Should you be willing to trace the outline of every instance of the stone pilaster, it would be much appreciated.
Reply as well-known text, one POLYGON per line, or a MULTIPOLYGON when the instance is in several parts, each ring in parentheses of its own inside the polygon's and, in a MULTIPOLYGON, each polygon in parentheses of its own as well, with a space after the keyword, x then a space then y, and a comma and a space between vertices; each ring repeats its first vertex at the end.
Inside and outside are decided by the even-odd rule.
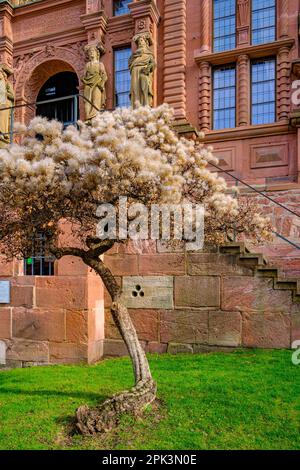
POLYGON ((12 25, 13 9, 9 3, 10 2, 6 2, 6 1, 0 4, 0 39, 1 37, 0 44, 0 63, 4 63, 8 65, 12 68, 13 64, 13 46, 12 29, 12 25))
POLYGON ((237 67, 237 126, 245 126, 250 124, 250 98, 249 94, 250 84, 250 63, 249 56, 245 54, 238 56, 237 67))
POLYGON ((129 5, 130 12, 135 24, 135 34, 143 32, 149 32, 153 37, 155 41, 157 32, 157 27, 160 19, 160 15, 155 0, 141 0, 139 1, 135 1, 129 5))
POLYGON ((211 42, 212 42, 211 26, 212 20, 212 5, 211 7, 212 2, 209 0, 203 0, 200 2, 201 14, 201 34, 200 38, 201 42, 200 53, 211 52, 212 48, 211 42))
POLYGON ((209 62, 203 61, 200 65, 199 90, 199 122, 201 131, 205 132, 211 130, 211 67, 209 62))
POLYGON ((279 0, 278 5, 278 18, 279 16, 278 27, 279 31, 278 32, 278 38, 281 39, 288 37, 289 33, 288 34, 289 21, 289 17, 288 8, 289 8, 288 4, 288 0, 279 0))
POLYGON ((289 119, 289 115, 291 106, 290 99, 290 70, 291 68, 289 59, 290 47, 285 46, 280 48, 278 52, 277 63, 277 115, 279 121, 285 121, 289 119))
POLYGON ((165 0, 164 5, 164 53, 163 92, 164 102, 169 103, 175 110, 175 115, 177 119, 186 119, 186 0, 165 0))
POLYGON ((250 44, 250 22, 251 24, 250 15, 250 4, 249 0, 238 0, 237 3, 237 47, 245 46, 250 44))
POLYGON ((97 2, 94 0, 94 2, 87 2, 87 11, 89 12, 81 16, 81 20, 83 24, 87 34, 87 40, 89 44, 95 44, 100 42, 104 45, 108 19, 106 15, 103 10, 98 9, 102 6, 101 2, 97 2))

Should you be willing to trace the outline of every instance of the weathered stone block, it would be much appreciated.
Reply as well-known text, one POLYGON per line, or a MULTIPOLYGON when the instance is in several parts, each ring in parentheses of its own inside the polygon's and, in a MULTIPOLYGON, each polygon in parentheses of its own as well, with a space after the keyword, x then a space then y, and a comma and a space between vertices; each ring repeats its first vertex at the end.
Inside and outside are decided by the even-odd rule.
POLYGON ((262 314, 243 314, 243 329, 242 344, 246 347, 271 348, 290 348, 291 344, 290 340, 291 336, 291 330, 290 317, 287 315, 275 313, 266 314, 260 313, 262 314))
POLYGON ((108 255, 104 256, 104 260, 106 265, 107 265, 114 275, 118 276, 122 276, 137 275, 138 273, 138 259, 137 255, 116 254, 118 255, 111 255, 113 256, 108 255))
POLYGON ((187 273, 190 275, 220 275, 225 274, 232 273, 236 275, 251 275, 252 271, 251 269, 244 267, 238 265, 236 261, 236 256, 232 255, 226 255, 214 253, 187 253, 187 273))
POLYGON ((274 312, 291 313, 293 306, 291 291, 273 290, 273 279, 265 278, 235 277, 229 277, 223 279, 222 300, 222 309, 232 311, 232 310, 247 311, 267 312, 276 313, 274 312))
POLYGON ((88 343, 88 316, 89 312, 86 310, 66 310, 66 338, 67 342, 74 343, 88 343))
POLYGON ((146 351, 147 353, 156 354, 163 354, 167 352, 168 345, 163 343, 155 342, 150 342, 146 344, 146 351))
POLYGON ((11 338, 12 336, 11 314, 11 309, 9 308, 0 308, 0 338, 7 339, 11 338))
POLYGON ((6 344, 5 342, 0 340, 0 365, 5 365, 6 363, 6 344))
POLYGON ((166 351, 170 354, 191 353, 193 353, 193 349, 192 345, 186 344, 175 343, 171 343, 168 346, 168 350, 166 351))
POLYGON ((219 277, 210 276, 184 276, 184 277, 175 277, 175 306, 178 307, 218 307, 220 304, 220 281, 219 277))
POLYGON ((200 342, 204 344, 208 342, 208 313, 204 311, 189 310, 185 311, 172 310, 174 311, 169 311, 161 312, 160 339, 162 343, 191 343, 200 342))
POLYGON ((52 363, 62 364, 75 363, 86 362, 88 358, 88 348, 87 344, 77 344, 64 342, 60 343, 51 342, 49 343, 50 361, 52 363))
POLYGON ((46 341, 65 341, 65 312, 61 309, 28 309, 19 307, 17 308, 13 308, 12 315, 12 327, 13 337, 35 340, 46 341))
POLYGON ((94 363, 100 360, 103 356, 103 351, 104 347, 103 344, 103 340, 101 340, 97 341, 89 342, 88 347, 88 360, 89 364, 94 363))
POLYGON ((11 305, 15 307, 21 307, 32 308, 33 304, 33 287, 29 286, 20 286, 12 285, 11 288, 11 305))
POLYGON ((62 277, 36 277, 36 307, 42 307, 51 308, 53 307, 69 309, 79 309, 79 310, 87 308, 87 282, 85 277, 70 277, 64 276, 62 277))
POLYGON ((167 276, 141 276, 135 277, 124 277, 123 281, 124 301, 127 307, 131 309, 168 309, 173 307, 173 277, 167 276))
POLYGON ((185 265, 185 253, 167 253, 165 254, 161 254, 139 255, 139 273, 142 275, 184 275, 186 270, 185 265))
POLYGON ((212 345, 234 347, 238 347, 241 343, 242 321, 240 312, 225 312, 219 311, 217 312, 209 312, 209 344, 212 345))
POLYGON ((7 360, 14 361, 44 362, 47 363, 49 362, 49 347, 47 342, 25 340, 17 339, 6 341, 7 345, 7 360))
POLYGON ((300 314, 296 314, 298 315, 292 315, 291 318, 291 340, 292 342, 296 341, 300 341, 300 314))
POLYGON ((103 354, 104 356, 115 357, 126 356, 128 355, 128 351, 125 344, 123 340, 115 340, 108 339, 104 340, 103 350, 103 354))
POLYGON ((87 265, 85 265, 81 259, 76 257, 69 256, 65 256, 63 257, 57 261, 57 275, 60 276, 77 276, 75 275, 83 276, 87 275, 90 269, 87 265))

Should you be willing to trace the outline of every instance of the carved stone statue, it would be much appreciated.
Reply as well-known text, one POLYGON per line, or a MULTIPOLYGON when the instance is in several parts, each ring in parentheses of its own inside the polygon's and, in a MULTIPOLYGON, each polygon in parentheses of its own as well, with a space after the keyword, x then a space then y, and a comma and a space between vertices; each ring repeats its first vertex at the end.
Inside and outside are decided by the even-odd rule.
POLYGON ((6 64, 1 64, 0 67, 0 148, 8 144, 10 140, 10 134, 9 136, 10 129, 10 125, 11 111, 9 108, 14 105, 14 92, 12 86, 8 81, 8 77, 12 75, 12 71, 6 64), (7 107, 8 109, 2 109, 7 107))
POLYGON ((154 58, 154 54, 151 47, 153 43, 150 33, 144 32, 136 35, 133 39, 137 46, 137 50, 132 55, 129 60, 129 65, 131 76, 131 89, 130 93, 132 106, 135 107, 140 105, 144 106, 147 105, 152 106, 153 102, 153 79, 154 71, 156 67, 156 63, 154 58))
POLYGON ((98 111, 104 107, 106 102, 106 94, 105 87, 108 77, 104 66, 102 62, 100 62, 101 55, 106 51, 102 45, 94 46, 96 45, 87 45, 85 49, 88 61, 85 68, 85 74, 81 81, 84 83, 84 97, 86 98, 85 105, 85 116, 87 121, 89 121, 95 117, 98 111))

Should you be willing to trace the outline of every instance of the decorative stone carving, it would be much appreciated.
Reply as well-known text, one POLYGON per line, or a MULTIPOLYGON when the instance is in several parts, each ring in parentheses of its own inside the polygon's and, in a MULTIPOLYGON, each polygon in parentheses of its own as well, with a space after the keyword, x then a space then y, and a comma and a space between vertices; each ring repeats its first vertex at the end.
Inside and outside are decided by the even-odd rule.
POLYGON ((238 95, 237 120, 238 126, 245 126, 250 124, 250 102, 249 98, 250 78, 250 64, 249 55, 243 54, 238 57, 237 65, 238 69, 237 96, 238 95))
POLYGON ((211 127, 211 116, 210 112, 211 102, 211 67, 209 62, 203 61, 200 65, 199 90, 199 117, 200 129, 204 132, 209 131, 211 127))
POLYGON ((98 111, 104 107, 106 102, 106 94, 105 87, 108 77, 104 66, 102 62, 100 62, 101 55, 103 55, 105 51, 104 47, 100 43, 98 46, 94 45, 87 45, 85 49, 88 59, 85 69, 85 74, 82 80, 84 87, 84 97, 89 101, 85 101, 85 117, 88 122, 95 117, 98 111))
POLYGON ((289 119, 290 107, 291 107, 290 96, 290 81, 291 67, 289 57, 290 47, 285 46, 280 48, 278 53, 277 60, 277 113, 279 121, 285 121, 289 119))
POLYGON ((238 0, 237 7, 237 45, 239 46, 249 44, 250 40, 250 9, 249 0, 238 0))
POLYGON ((144 32, 145 33, 140 33, 134 36, 133 41, 137 44, 137 49, 130 58, 129 65, 131 76, 131 102, 133 107, 140 105, 144 106, 147 105, 152 106, 154 94, 153 87, 153 81, 154 71, 156 67, 156 64, 153 51, 151 47, 153 43, 150 33, 144 32))
POLYGON ((9 143, 10 122, 11 110, 9 109, 2 109, 7 108, 14 106, 14 92, 12 87, 8 80, 8 79, 13 73, 11 69, 5 64, 1 64, 0 67, 0 147, 4 147, 5 145, 9 143))

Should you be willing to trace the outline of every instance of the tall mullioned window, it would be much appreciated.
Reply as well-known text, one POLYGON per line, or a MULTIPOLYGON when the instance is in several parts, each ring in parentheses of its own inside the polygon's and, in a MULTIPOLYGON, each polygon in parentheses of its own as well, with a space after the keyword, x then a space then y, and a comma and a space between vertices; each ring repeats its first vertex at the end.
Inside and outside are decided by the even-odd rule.
POLYGON ((273 58, 269 59, 264 59, 253 61, 251 65, 252 85, 252 124, 265 124, 275 122, 276 118, 276 60, 273 58))
POLYGON ((276 40, 276 0, 252 0, 252 44, 256 45, 271 42, 276 40))
POLYGON ((130 106, 130 84, 131 80, 128 62, 131 55, 131 47, 126 47, 128 48, 115 49, 114 54, 114 66, 115 98, 115 107, 125 107, 130 106))
POLYGON ((228 128, 234 128, 236 124, 236 69, 234 65, 216 67, 213 72, 213 128, 216 130, 228 128))
POLYGON ((219 52, 227 50, 234 49, 236 45, 236 0, 213 0, 213 44, 214 52, 219 52))
POLYGON ((128 5, 128 4, 132 2, 134 0, 117 0, 113 2, 113 10, 114 16, 118 16, 129 13, 130 11, 128 5))

